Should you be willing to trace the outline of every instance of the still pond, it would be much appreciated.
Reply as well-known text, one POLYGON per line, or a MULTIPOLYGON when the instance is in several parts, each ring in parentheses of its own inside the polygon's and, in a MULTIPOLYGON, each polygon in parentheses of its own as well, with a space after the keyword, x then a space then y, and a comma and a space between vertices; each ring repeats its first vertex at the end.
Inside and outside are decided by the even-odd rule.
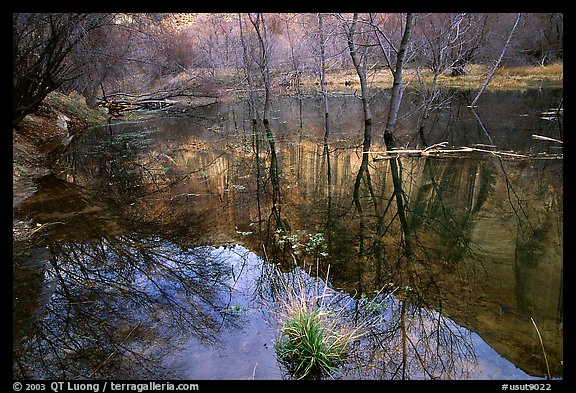
POLYGON ((329 135, 325 138, 323 104, 319 97, 284 97, 273 100, 269 136, 260 123, 252 124, 246 101, 214 104, 183 113, 157 112, 140 121, 114 121, 110 126, 89 129, 73 142, 53 173, 37 181, 37 191, 14 211, 14 221, 31 221, 35 231, 31 243, 14 242, 13 281, 13 377, 17 379, 285 379, 294 377, 275 351, 287 291, 297 288, 312 300, 337 310, 341 325, 354 324, 360 317, 371 321, 369 331, 352 343, 350 355, 328 379, 515 379, 563 377, 563 167, 561 143, 531 138, 534 134, 562 140, 561 88, 483 94, 476 119, 468 106, 472 93, 455 91, 425 119, 421 117, 419 96, 406 91, 397 136, 400 146, 425 148, 445 141, 449 147, 473 146, 485 152, 442 158, 405 156, 397 159, 373 160, 385 149, 381 143, 389 92, 377 91, 372 100, 374 126, 370 158, 363 166, 362 140, 363 124, 360 100, 348 94, 330 97, 329 135), (490 150, 511 153, 498 156, 490 150))

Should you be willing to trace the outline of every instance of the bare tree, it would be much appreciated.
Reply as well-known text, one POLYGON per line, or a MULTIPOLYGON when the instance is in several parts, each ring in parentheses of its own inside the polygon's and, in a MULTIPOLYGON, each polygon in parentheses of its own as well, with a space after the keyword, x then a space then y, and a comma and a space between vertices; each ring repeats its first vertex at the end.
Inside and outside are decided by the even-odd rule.
POLYGON ((45 13, 34 13, 24 14, 14 13, 13 18, 13 125, 15 126, 28 114, 34 111, 48 94, 58 88, 64 83, 78 77, 82 71, 79 65, 69 61, 69 56, 74 47, 86 37, 90 32, 111 22, 114 14, 92 14, 70 13, 59 14, 45 13))
POLYGON ((243 51, 243 62, 242 62, 246 80, 248 84, 249 94, 249 109, 252 120, 253 125, 255 125, 257 118, 257 114, 254 93, 254 85, 252 71, 251 72, 248 44, 245 37, 242 19, 242 15, 238 13, 238 19, 240 39, 242 45, 243 51))
MULTIPOLYGON (((390 148, 394 146, 393 137, 403 92, 402 76, 404 64, 406 57, 407 49, 414 23, 415 15, 407 12, 401 40, 398 48, 395 48, 390 38, 389 39, 382 29, 378 28, 374 30, 378 39, 378 43, 382 51, 393 74, 393 85, 391 93, 390 107, 384 131, 384 137, 387 147, 390 148), (396 60, 393 65, 388 55, 383 43, 382 38, 386 41, 396 54, 396 60)), ((371 23, 376 27, 378 25, 371 23)))
POLYGON ((321 92, 323 97, 324 105, 324 114, 325 126, 324 141, 325 145, 327 145, 329 134, 329 113, 328 98, 326 84, 326 37, 324 32, 323 21, 324 16, 321 13, 317 14, 318 28, 318 34, 320 54, 320 84, 321 92))
POLYGON ((503 58, 506 51, 510 43, 513 34, 521 18, 522 14, 518 13, 517 17, 510 31, 507 39, 503 47, 500 55, 482 87, 480 89, 475 98, 471 103, 471 107, 474 108, 479 98, 486 88, 492 79, 503 58))
POLYGON ((434 108, 442 105, 451 98, 441 99, 441 91, 437 84, 438 78, 449 70, 462 69, 457 74, 463 74, 463 65, 469 61, 475 46, 469 46, 470 41, 475 41, 477 46, 479 41, 475 27, 475 14, 459 13, 455 14, 435 14, 421 15, 414 31, 414 42, 417 49, 415 69, 419 80, 419 92, 422 98, 422 106, 419 129, 420 136, 424 141, 424 126, 434 108), (421 76, 421 67, 432 72, 432 79, 429 83, 423 80, 421 76))
MULTIPOLYGON (((494 14, 486 13, 467 13, 462 22, 453 26, 459 29, 454 33, 456 36, 448 55, 448 62, 450 62, 451 72, 451 76, 457 76, 466 74, 465 66, 475 60, 479 51, 486 43, 489 38, 490 25, 494 19, 494 14)), ((455 19, 456 23, 459 20, 455 19)))
POLYGON ((248 16, 256 34, 259 46, 259 55, 256 60, 260 72, 265 93, 265 98, 263 112, 263 121, 266 126, 269 120, 270 98, 270 91, 271 83, 269 63, 269 57, 270 47, 267 35, 265 19, 263 13, 256 13, 256 16, 249 13, 248 16))
POLYGON ((137 31, 128 25, 117 23, 106 27, 106 29, 96 29, 76 46, 70 54, 71 61, 81 65, 82 73, 76 78, 63 84, 62 88, 66 90, 76 90, 86 98, 87 104, 91 107, 96 106, 97 98, 101 95, 105 97, 106 95, 104 86, 110 83, 108 87, 123 80, 134 71, 136 60, 134 46, 141 44, 137 38, 137 31))
POLYGON ((372 121, 372 115, 370 107, 370 99, 366 73, 366 53, 367 45, 359 45, 356 40, 367 39, 366 34, 362 34, 362 31, 357 31, 358 20, 359 16, 358 13, 354 13, 351 21, 349 21, 340 16, 346 34, 349 51, 352 62, 359 78, 361 89, 361 98, 365 124, 364 133, 364 151, 368 151, 371 143, 372 121))
POLYGON ((520 56, 520 62, 526 62, 543 66, 555 61, 562 60, 563 56, 563 13, 530 13, 524 15, 523 22, 517 29, 515 41, 512 47, 516 50, 516 54, 520 56))
MULTIPOLYGON (((394 146, 393 133, 402 97, 402 73, 407 49, 413 25, 414 14, 407 14, 400 44, 398 48, 394 47, 391 40, 374 21, 373 14, 370 18, 370 22, 365 24, 371 28, 366 33, 374 32, 377 36, 378 43, 393 74, 394 80, 391 96, 389 113, 384 133, 386 147, 391 150, 394 146), (383 38, 396 54, 396 61, 394 65, 383 43, 383 38)), ((354 41, 354 35, 359 14, 354 14, 352 21, 347 27, 346 32, 351 57, 361 83, 362 99, 365 118, 365 126, 362 164, 356 179, 354 195, 357 209, 361 212, 358 196, 361 179, 364 173, 368 187, 376 209, 378 204, 375 198, 368 169, 368 152, 370 148, 372 124, 370 111, 368 86, 366 82, 366 72, 365 63, 360 61, 357 47, 354 41)), ((409 255, 413 252, 409 235, 410 228, 405 211, 404 193, 402 186, 401 166, 398 160, 392 159, 390 164, 398 213, 404 235, 405 252, 409 255)), ((366 61, 366 51, 369 43, 365 41, 363 46, 365 51, 362 60, 366 61)))

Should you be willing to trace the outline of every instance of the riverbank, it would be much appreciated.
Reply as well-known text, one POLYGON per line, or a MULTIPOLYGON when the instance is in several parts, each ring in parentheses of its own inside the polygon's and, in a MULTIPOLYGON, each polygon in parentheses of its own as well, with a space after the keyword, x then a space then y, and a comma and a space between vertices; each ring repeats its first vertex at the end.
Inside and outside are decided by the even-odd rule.
MULTIPOLYGON (((550 88, 563 86, 563 63, 558 63, 542 66, 501 67, 496 72, 488 87, 492 90, 523 90, 533 88, 550 88)), ((491 70, 490 66, 474 65, 469 65, 464 68, 465 74, 452 77, 449 72, 438 76, 436 83, 439 88, 479 89, 482 86, 491 70)), ((358 76, 353 69, 333 71, 327 74, 328 91, 335 87, 339 89, 344 88, 354 90, 359 88, 358 76)), ((422 69, 406 68, 403 74, 403 82, 409 87, 417 88, 420 84, 430 85, 434 76, 431 71, 422 69)), ((367 72, 368 81, 371 88, 391 88, 393 81, 392 73, 386 68, 378 68, 367 72)), ((318 78, 304 79, 304 87, 314 88, 318 78)))
MULTIPOLYGON (((87 106, 84 98, 75 92, 66 95, 58 92, 51 92, 37 110, 23 119, 17 127, 13 129, 13 212, 20 203, 35 193, 37 189, 36 180, 50 173, 57 159, 71 141, 89 127, 107 121, 107 113, 101 109, 91 109, 87 106)), ((24 243, 28 241, 35 228, 31 222, 13 219, 13 245, 24 243)), ((15 253, 20 248, 15 246, 15 253)))
POLYGON ((107 118, 106 112, 101 109, 90 109, 82 96, 74 92, 67 95, 57 92, 50 93, 37 110, 25 118, 13 131, 13 207, 35 192, 34 179, 47 174, 58 156, 72 140, 88 127, 92 125, 105 122, 107 118))

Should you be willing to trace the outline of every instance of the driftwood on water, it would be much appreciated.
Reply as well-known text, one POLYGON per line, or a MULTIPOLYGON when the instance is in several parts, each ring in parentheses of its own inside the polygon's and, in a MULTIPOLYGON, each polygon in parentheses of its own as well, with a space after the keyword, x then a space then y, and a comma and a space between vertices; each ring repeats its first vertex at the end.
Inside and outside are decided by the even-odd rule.
MULTIPOLYGON (((421 157, 444 158, 463 158, 472 157, 481 154, 489 154, 503 158, 510 159, 562 159, 564 154, 535 153, 537 154, 527 153, 520 153, 496 150, 496 146, 478 144, 470 146, 464 146, 456 148, 447 148, 448 142, 442 142, 423 149, 395 149, 383 152, 371 151, 365 152, 365 154, 371 154, 373 161, 380 161, 403 157, 421 157)), ((545 140, 548 141, 562 143, 562 141, 537 135, 532 135, 533 139, 545 140)))
POLYGON ((121 116, 123 112, 137 110, 151 110, 164 109, 183 104, 183 100, 187 101, 191 98, 208 98, 217 99, 217 97, 209 95, 199 95, 187 92, 156 92, 153 94, 141 94, 115 93, 107 96, 103 94, 103 98, 99 98, 99 106, 107 108, 111 116, 121 116))
POLYGON ((176 101, 161 99, 162 100, 155 99, 146 99, 142 100, 136 100, 132 101, 124 100, 113 100, 100 102, 98 105, 104 107, 108 109, 109 114, 117 116, 121 115, 122 112, 137 110, 146 110, 163 109, 174 105, 178 102, 176 101))

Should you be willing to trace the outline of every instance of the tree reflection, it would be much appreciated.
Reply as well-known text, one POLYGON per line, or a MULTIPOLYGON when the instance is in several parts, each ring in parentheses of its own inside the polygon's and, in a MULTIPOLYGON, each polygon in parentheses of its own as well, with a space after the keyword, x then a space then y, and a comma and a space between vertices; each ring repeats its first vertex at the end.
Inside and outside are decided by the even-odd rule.
POLYGON ((404 185, 404 179, 413 179, 417 165, 409 161, 410 174, 404 175, 401 159, 391 159, 375 169, 377 184, 371 178, 369 160, 370 140, 364 140, 362 161, 356 179, 353 196, 355 211, 358 215, 358 292, 363 296, 369 295, 369 290, 363 283, 372 260, 376 269, 374 285, 382 287, 394 283, 404 288, 402 296, 381 309, 386 311, 386 322, 372 329, 363 348, 364 354, 355 359, 361 373, 370 370, 370 378, 399 379, 426 378, 437 379, 466 378, 465 372, 475 363, 474 349, 467 331, 460 328, 442 314, 442 301, 434 275, 436 261, 426 245, 426 234, 416 232, 421 216, 414 215, 414 205, 404 188, 413 189, 413 184, 404 185), (389 240, 399 235, 401 240, 394 242, 389 240), (368 216, 366 209, 370 209, 374 212, 368 216), (395 201, 395 209, 391 208, 395 201))
MULTIPOLYGON (((183 335, 188 318, 181 320, 189 306, 160 283, 166 281, 190 294, 207 314, 208 326, 193 333, 209 341, 215 325, 225 320, 220 311, 222 304, 204 281, 176 272, 154 268, 157 239, 123 235, 127 232, 142 233, 141 225, 152 226, 155 233, 180 245, 180 251, 160 249, 169 267, 176 255, 197 244, 245 244, 270 263, 259 266, 257 289, 262 303, 273 302, 282 287, 282 273, 304 271, 322 279, 330 270, 330 284, 357 307, 345 316, 352 319, 378 311, 384 322, 357 344, 358 351, 340 377, 345 378, 466 378, 476 364, 470 331, 478 332, 497 352, 536 375, 544 368, 538 339, 529 318, 533 317, 541 330, 554 375, 561 375, 562 341, 562 197, 561 167, 552 162, 516 162, 474 158, 462 159, 407 158, 370 162, 371 141, 365 139, 361 155, 349 149, 329 148, 328 132, 316 145, 310 142, 286 143, 283 134, 277 141, 270 125, 258 120, 251 122, 251 141, 245 138, 242 154, 226 154, 219 151, 167 151, 155 146, 144 152, 117 143, 115 155, 101 156, 87 153, 75 160, 79 181, 94 179, 92 192, 122 218, 120 228, 127 228, 116 241, 119 228, 93 243, 94 235, 81 237, 79 243, 50 245, 50 252, 58 257, 43 274, 62 287, 59 296, 73 296, 67 308, 60 307, 59 331, 65 331, 66 321, 81 319, 87 307, 77 291, 100 296, 99 314, 109 309, 150 311, 161 304, 166 319, 177 321, 169 333, 135 316, 118 319, 117 326, 108 325, 106 350, 87 367, 79 375, 103 373, 125 352, 126 362, 149 361, 131 354, 128 343, 139 341, 142 347, 152 348, 154 340, 177 342, 167 337, 183 335), (123 277, 138 276, 151 271, 146 289, 139 288, 133 297, 115 304, 111 296, 125 286, 123 277), (92 289, 88 279, 107 283, 104 267, 94 261, 108 258, 113 254, 119 282, 104 292, 101 284, 92 289), (368 302, 384 287, 383 296, 396 290, 380 309, 368 302), (83 254, 82 269, 58 263, 83 254), (310 240, 321 240, 326 249, 310 247, 310 240), (122 258, 132 258, 139 263, 128 263, 122 258), (183 282, 199 290, 186 289, 183 282), (151 290, 153 300, 145 300, 151 290), (75 288, 65 294, 64 287, 75 288)), ((105 324, 95 316, 83 325, 104 329, 105 324)), ((216 283, 227 274, 217 269, 207 276, 216 283)), ((61 358, 71 359, 73 349, 57 352, 61 358)), ((69 348, 91 347, 75 340, 69 348)), ((30 358, 17 366, 26 372, 30 358)), ((111 221, 99 211, 100 222, 111 221)), ((87 215, 77 215, 75 224, 87 215)), ((219 292, 228 290, 222 283, 219 292)))
POLYGON ((370 313, 380 313, 383 323, 373 326, 366 338, 362 342, 347 370, 351 378, 375 379, 467 379, 468 373, 476 365, 476 355, 469 331, 459 326, 440 312, 416 305, 411 297, 414 290, 409 287, 397 288, 396 297, 389 297, 383 301, 371 300, 367 302, 364 298, 358 302, 358 307, 355 311, 356 315, 370 313))
MULTIPOLYGON (((415 173, 403 174, 402 162, 387 162, 373 168, 369 161, 369 154, 364 154, 352 190, 354 217, 342 206, 344 202, 341 195, 334 202, 332 192, 332 169, 328 158, 329 150, 326 140, 319 158, 320 179, 316 183, 318 200, 314 198, 308 201, 317 211, 316 216, 322 216, 328 244, 329 257, 325 258, 308 251, 300 231, 286 232, 281 225, 284 220, 273 196, 269 207, 271 214, 261 238, 265 259, 271 264, 264 264, 258 280, 257 294, 268 302, 278 301, 286 288, 298 288, 308 291, 308 297, 324 289, 317 282, 326 276, 330 263, 337 276, 343 269, 348 272, 347 280, 357 282, 351 294, 356 298, 353 302, 346 292, 332 292, 336 299, 329 304, 348 310, 340 314, 344 321, 358 321, 367 318, 381 322, 372 326, 369 333, 355 344, 353 354, 337 378, 400 379, 426 378, 463 379, 477 365, 470 331, 459 326, 443 314, 441 292, 435 280, 438 253, 431 252, 426 236, 415 232, 420 228, 429 226, 423 222, 436 216, 423 214, 431 211, 410 200, 410 194, 404 191, 404 178, 415 178, 415 173), (331 239, 338 239, 340 243, 351 235, 356 248, 346 250, 331 244, 331 239), (295 262, 317 280, 303 286, 299 268, 294 269, 295 262), (387 300, 372 299, 371 289, 389 288, 379 295, 387 300), (366 282, 374 267, 376 271, 376 281, 366 282), (290 274, 280 274, 276 266, 289 268, 290 274), (339 220, 334 219, 333 202, 337 205, 339 220), (399 233, 402 241, 389 241, 399 233), (395 287, 394 296, 387 297, 395 287), (350 277, 351 270, 356 272, 350 277)), ((277 176, 277 161, 271 159, 268 175, 277 176)), ((268 192, 278 192, 281 184, 271 179, 268 192)), ((437 182, 433 166, 427 172, 431 183, 437 182)), ((307 230, 311 232, 313 219, 308 217, 307 230)), ((364 153, 370 151, 370 141, 363 146, 364 153)), ((435 192, 436 198, 442 198, 442 192, 435 192)), ((420 167, 412 165, 408 170, 413 171, 420 167)))
POLYGON ((78 243, 53 242, 47 244, 50 254, 44 275, 44 286, 49 296, 28 340, 14 344, 14 377, 18 379, 41 378, 76 379, 99 378, 136 379, 176 377, 175 370, 166 370, 162 363, 163 358, 172 352, 191 334, 206 344, 217 344, 217 333, 223 323, 233 322, 233 318, 227 314, 225 306, 229 268, 224 261, 212 258, 207 248, 183 250, 158 238, 141 238, 133 236, 121 236, 113 238, 100 238, 90 242, 78 243))
MULTIPOLYGON (((555 189, 554 183, 538 181, 539 175, 527 172, 546 165, 525 165, 508 162, 498 163, 476 159, 461 160, 405 159, 401 162, 406 173, 396 178, 390 162, 372 166, 371 189, 364 185, 364 195, 380 197, 360 199, 363 210, 358 210, 357 230, 361 254, 357 288, 369 294, 369 288, 379 288, 387 280, 412 289, 409 304, 438 314, 438 321, 449 315, 463 326, 470 326, 490 338, 494 331, 493 320, 506 320, 514 329, 501 328, 497 333, 515 341, 515 346, 504 345, 491 338, 488 343, 524 369, 532 369, 538 375, 546 370, 542 356, 537 349, 538 339, 530 325, 530 315, 542 315, 541 324, 548 324, 549 347, 556 347, 561 341, 561 315, 562 295, 556 290, 547 295, 547 300, 536 298, 536 270, 545 275, 554 288, 561 288, 562 272, 551 266, 562 260, 557 251, 558 234, 563 228, 557 219, 559 202, 546 190, 555 189), (383 201, 395 201, 398 190, 403 193, 407 225, 396 215, 377 205, 383 201), (489 321, 484 322, 477 312, 491 314, 489 321), (409 239, 411 243, 399 242, 399 233, 409 239), (502 266, 512 267, 514 275, 507 274, 502 266), (546 263, 540 263, 546 254, 549 258, 546 263), (527 345, 532 341, 531 357, 527 345), (507 171, 501 172, 501 165, 506 165, 507 171), (546 202, 536 200, 546 195, 546 202), (370 211, 374 212, 371 216, 361 212, 370 211), (501 289, 510 284, 511 290, 501 289), (402 181, 395 185, 394 179, 402 181), (543 305, 550 301, 551 307, 543 305)), ((412 344, 408 334, 404 332, 404 309, 398 308, 398 324, 399 372, 381 371, 390 377, 417 375, 406 363, 411 355, 422 368, 421 374, 428 378, 461 378, 466 376, 452 373, 446 355, 451 351, 436 348, 431 352, 412 344), (437 362, 431 361, 429 353, 438 353, 437 362)), ((452 364, 461 363, 469 366, 474 363, 469 351, 470 339, 457 333, 454 337, 462 351, 453 351, 452 364)), ((436 335, 452 335, 453 328, 443 332, 423 331, 418 340, 436 335)), ((556 349, 556 372, 561 374, 561 350, 556 349)), ((450 340, 446 339, 433 345, 456 345, 450 340)), ((429 326, 446 327, 441 322, 429 326)))

